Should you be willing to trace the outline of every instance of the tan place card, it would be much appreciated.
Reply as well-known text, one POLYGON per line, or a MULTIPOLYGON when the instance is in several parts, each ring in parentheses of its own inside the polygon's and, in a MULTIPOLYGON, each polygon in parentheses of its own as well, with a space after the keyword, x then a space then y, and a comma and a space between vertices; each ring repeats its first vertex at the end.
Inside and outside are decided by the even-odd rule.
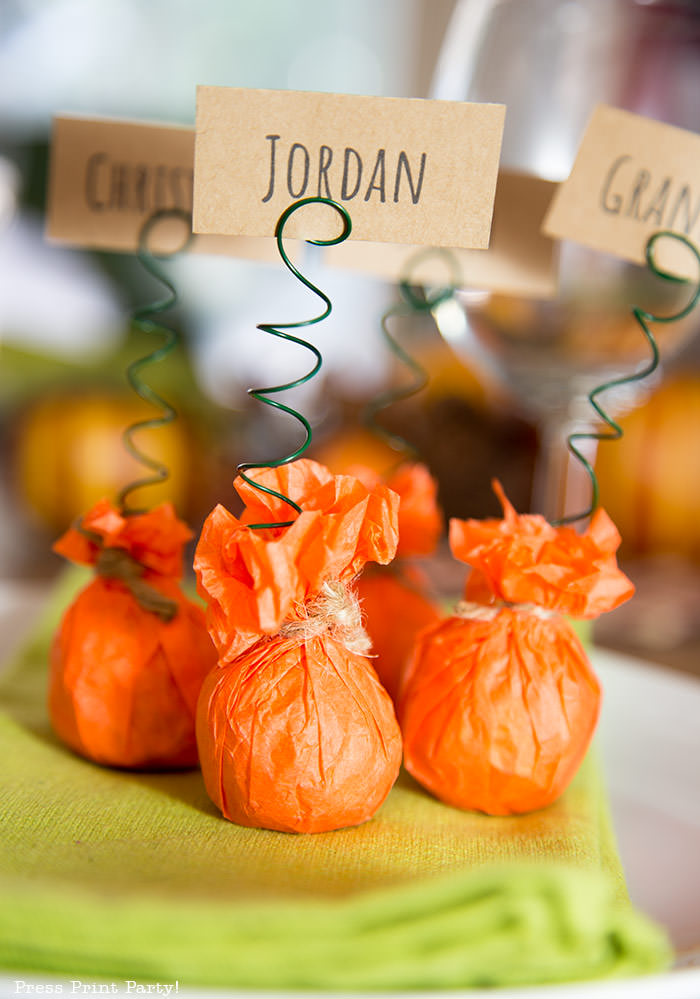
MULTIPOLYGON (((197 91, 194 197, 194 232, 259 236, 273 235, 279 215, 293 202, 308 197, 328 197, 347 208, 353 224, 351 239, 447 247, 486 248, 488 244, 505 111, 504 105, 288 91, 255 90, 204 86, 197 91)), ((340 232, 341 222, 327 206, 311 205, 291 217, 287 231, 300 239, 331 239, 340 232)))
MULTIPOLYGON (((174 209, 192 215, 195 131, 192 127, 103 118, 63 115, 54 118, 51 141, 46 226, 46 235, 51 240, 81 247, 109 251, 137 252, 143 223, 157 211, 174 209)), ((188 251, 247 257, 258 260, 277 260, 278 256, 274 240, 211 236, 197 236, 187 246, 188 251)), ((179 250, 188 236, 180 222, 166 221, 153 228, 148 247, 159 254, 179 250)))
POLYGON ((423 254, 419 248, 391 244, 347 242, 327 249, 325 259, 330 266, 366 272, 395 281, 410 277, 415 283, 440 285, 457 278, 458 287, 479 289, 531 298, 553 298, 557 290, 557 243, 542 233, 541 226, 556 187, 555 183, 527 174, 501 170, 497 181, 490 246, 487 250, 452 249, 423 254))
MULTIPOLYGON (((696 246, 700 245, 700 135, 625 111, 602 105, 596 108, 588 124, 569 177, 556 192, 544 223, 544 232, 556 238, 568 239, 640 264, 645 264, 645 247, 649 237, 659 230, 671 230, 687 236, 696 246)), ((655 258, 661 266, 682 277, 697 277, 697 266, 690 251, 673 240, 658 240, 655 258)))

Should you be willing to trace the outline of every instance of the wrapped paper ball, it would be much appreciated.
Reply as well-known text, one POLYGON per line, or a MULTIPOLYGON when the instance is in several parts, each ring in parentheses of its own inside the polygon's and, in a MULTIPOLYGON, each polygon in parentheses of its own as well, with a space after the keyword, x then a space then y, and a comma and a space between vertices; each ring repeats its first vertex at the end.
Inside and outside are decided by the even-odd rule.
POLYGON ((600 689, 579 639, 562 613, 589 619, 617 606, 632 595, 634 587, 616 565, 615 553, 621 538, 602 508, 596 511, 586 531, 579 535, 572 527, 554 527, 537 515, 518 515, 495 484, 504 508, 503 520, 451 521, 450 542, 454 555, 474 567, 466 586, 467 601, 458 607, 458 613, 421 634, 404 678, 398 709, 404 742, 404 762, 408 771, 439 798, 458 807, 502 815, 538 809, 556 800, 572 780, 590 743, 599 713, 600 689))
POLYGON ((204 684, 198 705, 197 732, 200 760, 208 792, 225 817, 240 824, 296 832, 329 831, 371 819, 398 776, 401 759, 401 737, 393 706, 365 655, 369 647, 352 582, 369 559, 388 563, 396 551, 398 497, 381 484, 370 490, 352 476, 333 476, 323 465, 304 459, 258 473, 257 482, 293 499, 303 509, 288 527, 255 527, 289 518, 289 506, 269 493, 260 492, 240 477, 234 484, 247 505, 240 519, 218 506, 206 520, 194 558, 200 591, 207 601, 207 622, 220 655, 219 666, 204 684))
POLYGON ((366 659, 325 636, 303 641, 281 637, 263 641, 226 666, 216 669, 205 681, 198 709, 197 733, 206 789, 225 817, 239 824, 291 832, 320 832, 359 824, 370 818, 384 801, 397 777, 401 761, 401 737, 391 701, 366 659))
POLYGON ((205 676, 216 665, 216 653, 205 625, 204 610, 184 595, 177 579, 180 573, 182 546, 190 535, 168 504, 146 514, 124 517, 104 500, 82 519, 82 530, 71 529, 54 547, 72 560, 96 566, 97 576, 79 593, 64 615, 52 644, 49 683, 49 715, 56 734, 76 752, 100 764, 135 769, 164 769, 196 766, 198 762, 195 731, 196 702, 205 676))
POLYGON ((566 620, 558 615, 543 619, 531 613, 503 608, 485 619, 452 617, 428 630, 420 638, 407 676, 399 711, 404 742, 404 763, 409 772, 424 786, 447 804, 497 815, 525 812, 543 807, 558 798, 573 778, 588 748, 599 714, 600 688, 577 637, 566 620))

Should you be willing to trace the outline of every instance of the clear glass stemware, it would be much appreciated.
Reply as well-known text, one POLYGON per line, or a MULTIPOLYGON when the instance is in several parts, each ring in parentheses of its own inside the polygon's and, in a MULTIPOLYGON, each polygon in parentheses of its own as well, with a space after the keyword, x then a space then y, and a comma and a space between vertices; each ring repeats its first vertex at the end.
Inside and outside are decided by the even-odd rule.
MULTIPOLYGON (((697 2, 642 2, 638 0, 458 0, 436 67, 431 95, 438 98, 501 102, 507 106, 501 165, 559 182, 568 175, 591 111, 599 102, 623 108, 696 132, 700 130, 700 6, 697 2)), ((541 449, 531 508, 551 518, 562 518, 588 506, 590 485, 581 466, 569 457, 566 442, 570 433, 596 426, 587 393, 599 384, 643 367, 649 360, 649 346, 631 311, 634 305, 661 316, 679 311, 690 297, 688 288, 663 282, 643 268, 566 241, 559 246, 559 292, 551 302, 467 290, 458 294, 465 321, 444 331, 451 345, 468 359, 486 358, 512 392, 516 405, 539 426, 541 449)), ((694 314, 682 321, 654 328, 663 361, 671 359, 700 329, 700 315, 694 314)), ((618 414, 639 402, 654 383, 654 378, 605 393, 601 400, 607 412, 618 414)), ((596 444, 592 440, 588 457, 593 459, 596 444)))

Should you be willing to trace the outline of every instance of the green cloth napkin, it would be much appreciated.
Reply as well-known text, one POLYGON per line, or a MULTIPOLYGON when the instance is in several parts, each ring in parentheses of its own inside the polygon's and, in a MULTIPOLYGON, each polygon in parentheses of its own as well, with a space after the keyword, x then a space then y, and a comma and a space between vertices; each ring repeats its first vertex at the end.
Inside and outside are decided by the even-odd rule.
POLYGON ((238 827, 222 819, 208 799, 199 772, 142 775, 104 769, 75 756, 52 735, 45 707, 47 648, 59 611, 71 597, 63 584, 38 634, 0 685, 0 757, 4 773, 0 795, 3 849, 0 864, 0 965, 16 971, 179 983, 204 986, 309 989, 432 989, 541 983, 606 976, 629 976, 663 969, 672 957, 665 935, 632 907, 626 893, 596 758, 591 755, 562 799, 551 807, 521 818, 496 818, 456 810, 436 801, 404 774, 375 818, 358 828, 305 837, 238 827))

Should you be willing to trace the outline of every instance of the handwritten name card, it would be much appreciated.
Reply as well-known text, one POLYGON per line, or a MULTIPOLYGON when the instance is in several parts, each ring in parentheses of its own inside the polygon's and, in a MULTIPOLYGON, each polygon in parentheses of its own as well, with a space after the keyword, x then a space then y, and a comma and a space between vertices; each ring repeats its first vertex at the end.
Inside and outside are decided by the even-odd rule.
MULTIPOLYGON (((282 211, 294 200, 321 195, 346 206, 353 221, 353 239, 447 247, 484 248, 488 245, 505 110, 502 105, 199 86, 197 94, 194 197, 194 232, 259 236, 271 235, 282 211)), ((298 238, 330 238, 337 234, 338 220, 323 206, 312 206, 296 215, 288 231, 298 238)))
MULTIPOLYGON (((155 212, 172 209, 192 213, 195 131, 190 127, 115 119, 62 115, 54 117, 51 140, 46 227, 46 235, 50 240, 98 250, 132 252, 137 251, 142 225, 155 212)), ((201 235, 188 244, 188 251, 248 257, 270 261, 279 259, 274 241, 201 235)), ((186 237, 181 223, 165 221, 154 228, 148 246, 156 252, 167 253, 181 248, 186 237)))
MULTIPOLYGON (((653 232, 668 229, 683 234, 700 245, 700 135, 612 107, 600 106, 595 109, 584 135, 570 176, 557 190, 544 223, 544 231, 550 236, 571 240, 643 265, 646 242, 653 232)), ((697 277, 697 269, 690 253, 673 240, 658 242, 658 262, 670 271, 684 277, 697 277)))
POLYGON ((325 253, 325 261, 331 266, 370 273, 395 281, 405 278, 407 265, 411 263, 411 276, 421 283, 440 285, 452 281, 457 275, 459 287, 485 290, 534 298, 551 298, 556 294, 558 283, 557 266, 558 262, 557 243, 542 233, 541 226, 556 186, 553 182, 518 172, 503 170, 499 173, 496 191, 490 245, 487 250, 442 249, 434 254, 421 253, 419 248, 391 244, 349 241, 329 248, 325 253))

